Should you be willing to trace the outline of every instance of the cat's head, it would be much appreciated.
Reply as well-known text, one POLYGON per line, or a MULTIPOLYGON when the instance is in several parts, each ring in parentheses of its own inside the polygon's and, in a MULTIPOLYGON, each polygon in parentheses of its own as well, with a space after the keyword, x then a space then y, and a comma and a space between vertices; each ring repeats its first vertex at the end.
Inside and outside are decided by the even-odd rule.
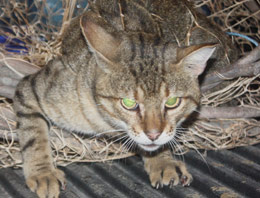
POLYGON ((102 114, 107 121, 116 128, 125 130, 130 138, 132 140, 143 149, 147 151, 152 151, 156 150, 173 139, 180 125, 198 106, 200 98, 200 91, 198 83, 198 76, 204 71, 207 61, 213 53, 215 49, 215 45, 199 45, 181 48, 170 42, 166 42, 161 38, 151 35, 143 33, 132 33, 116 32, 100 24, 94 20, 88 20, 92 17, 83 17, 81 21, 82 30, 97 65, 97 74, 95 90, 95 95, 99 109, 102 114))

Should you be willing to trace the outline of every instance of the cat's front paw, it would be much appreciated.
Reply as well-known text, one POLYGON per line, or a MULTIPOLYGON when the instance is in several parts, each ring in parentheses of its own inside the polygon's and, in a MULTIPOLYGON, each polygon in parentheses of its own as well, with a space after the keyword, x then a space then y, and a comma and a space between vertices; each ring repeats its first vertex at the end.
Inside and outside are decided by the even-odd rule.
POLYGON ((60 193, 60 183, 63 189, 64 187, 65 189, 65 177, 64 172, 58 169, 54 169, 56 170, 52 171, 36 174, 38 175, 31 176, 26 179, 26 183, 30 190, 34 192, 38 195, 39 198, 58 198, 60 193))
POLYGON ((183 186, 189 186, 193 179, 192 180, 192 175, 188 172, 184 163, 180 161, 176 161, 172 159, 161 159, 157 161, 152 161, 152 163, 148 162, 145 166, 146 170, 149 175, 150 181, 152 186, 156 188, 156 189, 161 188, 165 185, 166 185, 172 188, 173 187, 179 184, 183 186))

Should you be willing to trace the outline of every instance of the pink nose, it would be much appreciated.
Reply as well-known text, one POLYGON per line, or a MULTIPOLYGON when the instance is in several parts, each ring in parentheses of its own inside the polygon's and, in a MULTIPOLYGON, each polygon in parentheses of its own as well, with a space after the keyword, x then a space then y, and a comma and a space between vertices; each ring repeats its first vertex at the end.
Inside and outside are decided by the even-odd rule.
POLYGON ((148 134, 147 132, 147 136, 149 139, 154 141, 155 140, 159 138, 157 137, 159 137, 161 133, 159 132, 149 132, 148 134))

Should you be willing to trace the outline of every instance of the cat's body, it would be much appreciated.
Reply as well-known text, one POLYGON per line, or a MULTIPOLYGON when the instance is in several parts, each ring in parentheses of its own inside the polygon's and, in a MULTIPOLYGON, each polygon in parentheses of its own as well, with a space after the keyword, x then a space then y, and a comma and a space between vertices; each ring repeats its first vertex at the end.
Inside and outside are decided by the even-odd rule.
MULTIPOLYGON (((203 71, 209 58, 217 47, 213 57, 218 59, 213 67, 222 67, 228 63, 228 59, 234 59, 235 53, 229 45, 228 39, 216 28, 210 28, 210 24, 195 13, 188 2, 182 0, 170 1, 149 0, 143 1, 97 0, 90 4, 90 9, 80 17, 73 20, 63 35, 62 56, 50 62, 39 73, 26 77, 18 86, 14 102, 18 120, 18 131, 24 164, 24 169, 27 185, 41 197, 58 197, 59 191, 58 181, 64 182, 64 174, 53 166, 48 136, 49 125, 53 123, 59 127, 72 131, 89 134, 96 134, 108 131, 119 130, 125 131, 130 138, 143 150, 152 152, 167 144, 174 136, 178 127, 196 108, 199 104, 200 94, 197 78, 203 71), (218 46, 212 44, 218 42, 218 46)), ((150 177, 152 185, 156 187, 166 185, 172 186, 179 184, 179 177, 176 172, 176 167, 180 168, 182 175, 182 185, 188 185, 192 178, 182 163, 173 160, 169 151, 165 151, 160 154, 151 156, 144 156, 145 167, 150 177)))

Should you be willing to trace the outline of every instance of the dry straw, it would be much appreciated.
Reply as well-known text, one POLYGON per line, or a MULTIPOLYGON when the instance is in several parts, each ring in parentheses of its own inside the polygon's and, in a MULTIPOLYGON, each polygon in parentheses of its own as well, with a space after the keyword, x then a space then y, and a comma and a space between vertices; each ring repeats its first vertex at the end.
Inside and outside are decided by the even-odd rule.
MULTIPOLYGON (((12 0, 1 0, 0 5, 0 35, 0 39, 8 40, 0 45, 0 95, 4 96, 0 98, 0 167, 8 167, 21 166, 21 158, 17 136, 15 128, 16 124, 11 101, 16 85, 23 76, 36 72, 50 60, 59 55, 60 45, 60 36, 62 29, 68 25, 71 18, 83 12, 87 6, 85 0, 42 1, 36 0, 30 4, 12 0), (21 45, 20 49, 13 48, 17 45, 21 45), (14 51, 19 49, 23 53, 18 53, 14 51)), ((260 142, 260 85, 259 70, 260 48, 252 49, 256 46, 249 41, 240 37, 232 37, 234 44, 241 49, 243 58, 233 65, 227 67, 226 71, 221 71, 208 79, 215 82, 230 79, 235 79, 232 83, 220 90, 209 94, 204 94, 201 100, 202 106, 198 118, 190 125, 179 129, 176 137, 180 143, 171 145, 176 154, 182 154, 191 149, 200 149, 215 150, 255 144, 260 142), (228 102, 229 106, 223 107, 228 102)), ((90 162, 103 161, 124 158, 135 154, 127 150, 131 142, 123 141, 115 141, 124 139, 119 131, 114 133, 114 139, 110 139, 103 136, 98 137, 94 136, 85 137, 71 133, 52 127, 50 134, 54 160, 57 165, 67 165, 74 162, 90 162)), ((223 31, 240 33, 258 41, 260 40, 260 2, 253 0, 230 1, 220 0, 193 0, 198 10, 203 14, 207 13, 209 19, 218 24, 223 31)), ((202 86, 202 90, 207 89, 202 86)))

